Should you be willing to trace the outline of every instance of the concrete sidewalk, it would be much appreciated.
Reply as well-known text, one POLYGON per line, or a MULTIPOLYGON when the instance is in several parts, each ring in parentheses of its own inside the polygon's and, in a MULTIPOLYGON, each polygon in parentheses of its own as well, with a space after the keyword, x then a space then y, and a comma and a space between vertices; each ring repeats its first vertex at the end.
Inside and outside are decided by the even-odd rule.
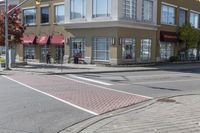
POLYGON ((173 63, 167 64, 156 64, 158 65, 153 64, 149 64, 143 65, 145 64, 135 65, 116 66, 109 66, 86 64, 46 64, 30 63, 27 65, 18 65, 15 67, 11 69, 17 71, 35 72, 42 73, 61 74, 67 74, 86 73, 97 73, 116 72, 124 72, 143 71, 148 71, 167 70, 174 70, 179 71, 179 70, 195 68, 200 68, 200 63, 190 63, 182 64, 184 63, 176 64, 171 64, 173 63))
POLYGON ((129 107, 123 111, 117 113, 113 112, 87 120, 83 122, 61 131, 61 133, 200 133, 200 95, 196 94, 192 95, 187 95, 177 96, 169 98, 166 98, 155 100, 150 101, 144 104, 137 107, 129 107))

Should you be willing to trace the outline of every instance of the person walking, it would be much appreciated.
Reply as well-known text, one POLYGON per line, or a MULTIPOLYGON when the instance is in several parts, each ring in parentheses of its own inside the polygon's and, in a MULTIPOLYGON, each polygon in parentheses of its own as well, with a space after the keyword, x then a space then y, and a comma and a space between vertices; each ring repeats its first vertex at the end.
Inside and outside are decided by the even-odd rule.
POLYGON ((46 56, 46 63, 48 64, 52 63, 50 61, 50 56, 49 51, 46 56))

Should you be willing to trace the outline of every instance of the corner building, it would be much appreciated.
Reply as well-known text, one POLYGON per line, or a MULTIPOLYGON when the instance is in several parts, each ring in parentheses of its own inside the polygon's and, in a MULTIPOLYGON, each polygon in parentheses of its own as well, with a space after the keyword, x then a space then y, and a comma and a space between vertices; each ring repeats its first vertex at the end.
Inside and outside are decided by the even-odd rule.
MULTIPOLYGON (((23 38, 23 43, 17 46, 17 54, 16 59, 38 62, 45 62, 47 52, 51 54, 51 63, 61 63, 62 59, 66 63, 73 62, 73 57, 78 57, 81 63, 93 64, 97 63, 104 64, 110 64, 114 65, 123 64, 148 63, 153 62, 168 61, 170 57, 179 55, 183 47, 179 40, 177 29, 185 23, 191 23, 196 30, 199 30, 200 26, 200 2, 197 0, 178 0, 174 1, 170 0, 41 0, 41 5, 35 6, 34 1, 27 2, 22 8, 22 22, 27 25, 27 28, 23 38)), ((190 50, 195 56, 195 48, 190 50)))
POLYGON ((67 59, 71 59, 74 55, 78 54, 86 63, 90 63, 117 64, 126 64, 141 63, 156 62, 156 36, 158 27, 157 26, 157 0, 65 0, 66 10, 66 22, 64 25, 65 29, 70 33, 70 37, 67 44, 67 49, 71 49, 66 52, 67 59))

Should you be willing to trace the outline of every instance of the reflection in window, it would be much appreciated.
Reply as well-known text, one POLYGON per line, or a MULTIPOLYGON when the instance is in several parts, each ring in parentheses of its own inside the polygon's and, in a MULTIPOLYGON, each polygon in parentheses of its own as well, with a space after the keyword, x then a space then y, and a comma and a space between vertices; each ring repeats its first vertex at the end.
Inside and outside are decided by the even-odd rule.
POLYGON ((93 17, 104 17, 112 15, 111 14, 111 0, 93 0, 93 17))
POLYGON ((131 38, 123 38, 121 39, 122 43, 121 41, 122 45, 122 58, 127 60, 130 59, 135 59, 135 39, 131 38))
POLYGON ((195 28, 199 28, 199 14, 192 12, 190 14, 190 21, 191 25, 195 28))
POLYGON ((27 59, 35 59, 35 46, 33 45, 27 45, 26 47, 25 45, 24 54, 24 58, 27 59))
POLYGON ((186 11, 182 9, 180 9, 179 12, 179 26, 183 26, 186 22, 186 11))
POLYGON ((174 44, 170 42, 160 42, 160 56, 161 60, 170 60, 168 59, 172 56, 174 56, 174 44))
POLYGON ((41 23, 49 23, 49 7, 41 7, 41 23))
POLYGON ((86 0, 71 0, 70 7, 71 5, 71 19, 84 18, 85 18, 86 12, 86 0))
POLYGON ((153 1, 151 0, 143 0, 143 13, 142 11, 143 16, 143 20, 146 21, 153 21, 153 1))
POLYGON ((64 23, 64 14, 65 10, 63 9, 65 9, 63 4, 61 5, 55 5, 55 23, 64 23))
POLYGON ((75 57, 84 58, 85 52, 85 39, 83 38, 71 38, 71 48, 70 46, 71 50, 71 57, 75 57))
POLYGON ((152 43, 151 45, 152 41, 151 39, 142 39, 141 42, 141 55, 140 53, 141 57, 141 61, 148 61, 146 62, 150 61, 151 57, 151 47, 152 43))
POLYGON ((29 25, 35 25, 36 23, 36 9, 34 8, 32 9, 24 9, 23 12, 23 23, 29 25))
POLYGON ((94 38, 93 43, 93 59, 99 61, 105 61, 109 60, 109 52, 110 46, 112 42, 112 38, 96 37, 98 38, 94 38))
POLYGON ((175 24, 175 8, 170 6, 164 5, 162 5, 161 18, 161 23, 166 24, 175 24))
POLYGON ((132 18, 132 19, 136 18, 136 0, 124 0, 124 14, 125 18, 132 18))

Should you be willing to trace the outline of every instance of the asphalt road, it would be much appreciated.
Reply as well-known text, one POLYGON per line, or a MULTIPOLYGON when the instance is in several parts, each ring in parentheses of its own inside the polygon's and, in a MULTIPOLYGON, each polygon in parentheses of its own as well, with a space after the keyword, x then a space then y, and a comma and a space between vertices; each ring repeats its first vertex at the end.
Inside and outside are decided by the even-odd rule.
POLYGON ((185 94, 200 93, 200 69, 190 69, 192 70, 176 71, 157 71, 135 72, 112 73, 96 74, 88 74, 66 75, 57 76, 53 75, 38 75, 38 74, 18 72, 4 77, 0 75, 0 133, 56 133, 69 126, 76 123, 94 116, 91 112, 97 113, 97 115, 103 113, 140 102, 146 99, 165 96, 185 94))
MULTIPOLYGON (((80 78, 78 77, 87 78, 83 80, 90 81, 90 79, 100 81, 108 84, 112 84, 108 87, 118 90, 125 91, 131 93, 147 96, 155 98, 158 97, 168 96, 173 95, 178 95, 192 93, 200 93, 200 69, 199 68, 195 69, 191 69, 171 71, 156 71, 134 72, 126 72, 114 73, 92 74, 71 75, 67 75, 74 78, 80 78)), ((98 84, 106 86, 104 84, 93 81, 90 82, 94 82, 98 84)))
POLYGON ((0 133, 56 133, 61 130, 75 123, 83 120, 93 116, 89 113, 80 110, 69 105, 52 98, 45 95, 29 89, 19 84, 9 80, 1 76, 0 77, 0 129, 0 133))

